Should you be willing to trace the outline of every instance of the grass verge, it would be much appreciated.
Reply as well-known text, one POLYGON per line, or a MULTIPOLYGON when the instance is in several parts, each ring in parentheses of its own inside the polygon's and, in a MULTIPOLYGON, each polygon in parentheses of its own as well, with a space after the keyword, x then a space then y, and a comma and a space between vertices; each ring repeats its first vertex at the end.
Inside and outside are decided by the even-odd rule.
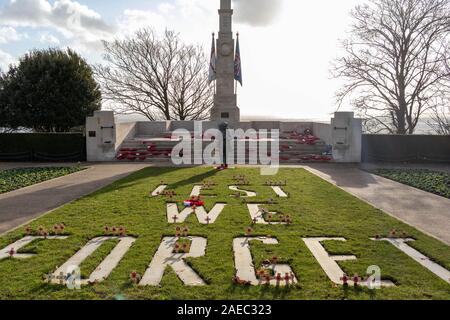
POLYGON ((74 173, 83 170, 84 168, 77 166, 72 166, 70 167, 42 167, 10 169, 6 170, 0 171, 0 194, 12 191, 39 183, 59 177, 74 173))

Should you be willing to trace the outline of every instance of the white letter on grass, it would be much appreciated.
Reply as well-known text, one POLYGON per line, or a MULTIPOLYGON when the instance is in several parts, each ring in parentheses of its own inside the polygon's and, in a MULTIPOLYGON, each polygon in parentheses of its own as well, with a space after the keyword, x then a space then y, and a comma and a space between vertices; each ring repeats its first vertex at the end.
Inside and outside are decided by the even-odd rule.
POLYGON ((34 256, 34 254, 21 254, 17 253, 19 250, 33 242, 40 239, 43 240, 64 240, 68 238, 67 236, 49 236, 45 238, 46 237, 38 236, 27 236, 6 247, 0 251, 0 260, 10 257, 10 253, 12 249, 14 253, 11 258, 24 259, 30 258, 34 256))
MULTIPOLYGON (((269 224, 274 225, 284 225, 288 223, 283 222, 269 222, 265 220, 264 214, 262 210, 259 208, 264 204, 247 204, 247 205, 251 219, 254 221, 256 220, 256 224, 260 224, 269 225, 269 224)), ((276 215, 280 215, 279 213, 275 212, 268 212, 274 216, 276 215)))
MULTIPOLYGON (((351 255, 345 256, 331 256, 325 249, 320 242, 329 241, 347 241, 343 238, 304 238, 303 240, 308 248, 316 259, 324 271, 332 282, 340 285, 344 282, 340 279, 344 276, 344 272, 337 263, 337 261, 341 261, 356 260, 356 256, 351 255)), ((395 284, 388 280, 382 280, 380 284, 385 287, 395 286, 395 284)), ((364 286, 368 286, 368 282, 361 282, 360 285, 364 286)), ((352 281, 348 281, 348 285, 352 286, 355 283, 352 281)))
POLYGON ((96 251, 106 240, 119 239, 120 241, 114 249, 110 253, 100 264, 90 276, 88 280, 82 280, 80 284, 84 285, 95 281, 100 282, 107 278, 114 269, 119 263, 136 239, 131 237, 125 237, 121 238, 113 237, 99 237, 91 240, 79 251, 53 273, 53 279, 50 281, 55 284, 65 284, 67 283, 60 278, 66 276, 69 274, 75 269, 79 267, 81 263, 96 251))
MULTIPOLYGON (((273 238, 261 237, 247 238, 236 238, 233 242, 233 247, 235 258, 236 276, 241 280, 250 282, 251 285, 259 285, 262 283, 256 277, 256 272, 250 249, 250 241, 259 241, 268 245, 274 245, 278 244, 278 240, 273 238)), ((272 269, 274 275, 281 274, 283 278, 286 274, 286 273, 290 275, 294 273, 289 265, 275 264, 268 266, 263 266, 272 269)), ((277 284, 277 279, 271 279, 269 284, 276 286, 277 284)), ((289 283, 297 283, 297 279, 294 277, 293 282, 291 279, 289 283)), ((286 285, 285 281, 282 281, 278 284, 282 286, 286 285)))
MULTIPOLYGON (((208 213, 204 207, 197 207, 195 210, 195 214, 200 224, 211 224, 215 222, 227 204, 219 203, 214 206, 212 210, 208 213), (206 220, 209 216, 209 221, 206 220)), ((185 208, 182 212, 179 212, 177 203, 167 203, 167 219, 169 223, 182 223, 194 212, 194 208, 190 207, 185 208), (178 217, 175 222, 174 216, 178 217)))
POLYGON ((420 264, 424 267, 443 280, 449 284, 450 284, 450 272, 446 269, 431 260, 413 248, 407 245, 407 242, 416 241, 413 239, 401 239, 386 238, 382 239, 371 239, 377 241, 386 241, 392 244, 398 249, 420 264))
POLYGON ((164 237, 161 244, 139 284, 141 286, 158 286, 162 279, 165 269, 170 266, 186 286, 202 286, 206 284, 204 282, 196 272, 189 267, 184 260, 186 258, 197 258, 205 255, 207 242, 206 238, 196 237, 187 237, 191 242, 190 253, 174 253, 175 246, 179 238, 175 237, 164 237))

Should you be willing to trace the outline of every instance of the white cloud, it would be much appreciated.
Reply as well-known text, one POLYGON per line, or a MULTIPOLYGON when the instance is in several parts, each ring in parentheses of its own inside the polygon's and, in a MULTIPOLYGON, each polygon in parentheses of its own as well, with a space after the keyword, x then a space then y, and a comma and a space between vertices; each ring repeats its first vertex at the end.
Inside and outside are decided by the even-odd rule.
POLYGON ((0 43, 4 44, 5 43, 22 40, 22 39, 28 37, 26 36, 28 35, 17 32, 17 30, 12 27, 0 27, 0 43))
POLYGON ((168 14, 172 11, 176 9, 176 8, 173 4, 165 2, 163 3, 161 3, 158 7, 158 11, 162 13, 163 14, 168 14))
POLYGON ((284 0, 234 0, 234 7, 236 14, 236 22, 247 24, 254 26, 265 26, 269 25, 274 22, 280 13, 284 0))
POLYGON ((197 43, 202 40, 202 35, 205 35, 205 39, 209 39, 210 31, 213 31, 216 25, 218 2, 209 0, 174 0, 174 3, 162 2, 155 11, 137 10, 125 10, 123 14, 117 21, 119 31, 117 35, 120 37, 130 35, 139 29, 149 27, 161 33, 165 28, 182 33, 180 34, 185 40, 197 43), (209 26, 212 28, 205 33, 205 27, 207 31, 209 26))
POLYGON ((67 0, 59 0, 54 3, 52 14, 52 22, 64 33, 69 37, 79 37, 84 38, 88 41, 95 41, 99 39, 108 38, 115 32, 114 28, 105 23, 102 18, 101 15, 85 6, 73 1, 67 0))
POLYGON ((16 61, 13 56, 6 52, 5 52, 0 49, 0 70, 6 71, 8 69, 9 65, 15 63, 16 61))
POLYGON ((113 35, 115 31, 114 27, 110 26, 102 19, 101 15, 85 6, 75 1, 67 0, 57 0, 52 4, 46 0, 11 0, 0 10, 0 24, 4 25, 35 28, 40 27, 47 27, 54 28, 68 39, 74 39, 84 42, 94 42, 103 39, 108 39, 113 35))
POLYGON ((33 27, 43 25, 49 25, 48 18, 51 15, 52 7, 48 1, 44 0, 10 0, 8 4, 3 7, 0 13, 1 23, 6 24, 17 26, 25 26, 23 27, 31 26, 33 27))
POLYGON ((49 33, 44 33, 40 35, 40 42, 44 44, 56 45, 60 44, 60 40, 55 36, 49 33))
POLYGON ((151 27, 159 31, 164 30, 166 21, 164 17, 160 14, 155 12, 139 10, 125 10, 122 16, 118 21, 119 29, 120 30, 118 36, 130 36, 136 31, 142 28, 151 27))

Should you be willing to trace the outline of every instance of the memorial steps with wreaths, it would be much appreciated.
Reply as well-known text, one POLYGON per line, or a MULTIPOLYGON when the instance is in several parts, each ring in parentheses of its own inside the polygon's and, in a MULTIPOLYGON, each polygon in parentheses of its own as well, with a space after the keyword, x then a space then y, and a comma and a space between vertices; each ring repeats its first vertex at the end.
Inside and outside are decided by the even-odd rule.
MULTIPOLYGON (((328 162, 332 161, 331 152, 331 147, 318 137, 314 136, 311 131, 300 133, 295 131, 281 133, 279 143, 279 161, 286 164, 291 163, 324 162, 328 162)), ((172 132, 167 132, 159 136, 138 135, 133 138, 125 140, 119 149, 115 159, 121 161, 133 161, 170 163, 173 148, 181 141, 172 138, 172 132)), ((245 139, 245 150, 235 147, 235 162, 237 163, 239 159, 244 159, 247 165, 249 162, 249 158, 252 152, 258 153, 258 149, 253 146, 254 143, 258 144, 264 140, 245 139)), ((202 140, 203 149, 214 141, 209 137, 196 137, 191 133, 192 139, 202 140)), ((272 156, 270 153, 270 146, 268 146, 268 156, 272 156)), ((236 139, 236 144, 243 141, 241 139, 236 139)), ((192 158, 192 162, 200 159, 192 158)), ((192 151, 194 147, 192 143, 192 151)))

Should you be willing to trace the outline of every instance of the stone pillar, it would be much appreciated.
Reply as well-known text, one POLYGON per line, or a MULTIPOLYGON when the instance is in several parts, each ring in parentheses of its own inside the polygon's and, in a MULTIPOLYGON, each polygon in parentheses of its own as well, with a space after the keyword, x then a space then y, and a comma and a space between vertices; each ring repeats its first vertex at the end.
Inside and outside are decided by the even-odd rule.
POLYGON ((93 117, 88 117, 86 120, 86 137, 87 161, 110 161, 114 160, 116 156, 116 152, 115 148, 116 144, 116 125, 113 111, 96 111, 93 117))
POLYGON ((240 111, 237 105, 237 98, 234 87, 234 63, 235 41, 233 38, 232 21, 233 10, 231 8, 231 0, 221 0, 221 6, 219 10, 220 24, 219 35, 217 41, 217 53, 216 72, 217 76, 216 83, 216 93, 214 99, 214 105, 211 111, 211 121, 235 123, 240 121, 240 111))
POLYGON ((353 112, 336 112, 334 117, 331 121, 331 130, 333 153, 334 162, 349 163, 360 163, 362 158, 362 120, 355 118, 353 112))

